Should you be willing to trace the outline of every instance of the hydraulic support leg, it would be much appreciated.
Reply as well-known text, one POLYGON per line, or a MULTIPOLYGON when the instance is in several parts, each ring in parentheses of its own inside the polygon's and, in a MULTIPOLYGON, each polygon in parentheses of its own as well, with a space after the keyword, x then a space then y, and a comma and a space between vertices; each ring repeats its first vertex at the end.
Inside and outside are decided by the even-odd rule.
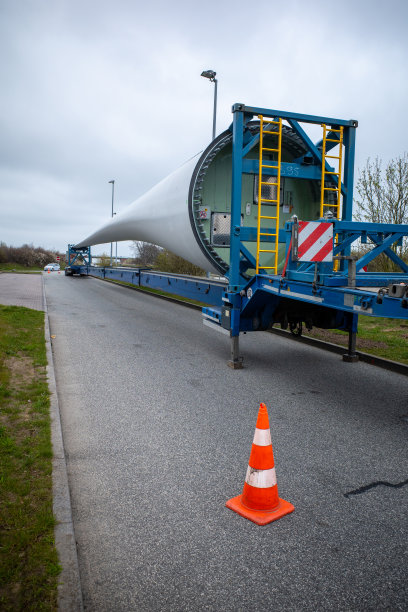
POLYGON ((350 327, 348 331, 349 336, 348 339, 348 349, 347 353, 343 354, 343 361, 353 363, 358 361, 358 356, 356 353, 356 342, 358 319, 358 315, 352 315, 352 321, 350 327))
POLYGON ((235 336, 231 336, 231 359, 227 362, 228 366, 234 369, 243 369, 243 357, 239 355, 239 335, 235 336))
POLYGON ((343 361, 350 362, 357 362, 358 360, 358 356, 356 353, 356 332, 350 331, 349 330, 348 347, 348 352, 344 354, 343 355, 343 361))

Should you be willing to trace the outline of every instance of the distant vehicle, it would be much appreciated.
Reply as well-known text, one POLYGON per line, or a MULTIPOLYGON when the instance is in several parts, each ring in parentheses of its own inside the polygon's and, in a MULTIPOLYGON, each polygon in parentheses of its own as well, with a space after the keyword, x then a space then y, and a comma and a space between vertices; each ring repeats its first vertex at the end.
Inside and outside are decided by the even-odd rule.
POLYGON ((49 271, 47 270, 54 271, 59 271, 60 269, 60 265, 57 263, 49 263, 51 264, 47 264, 44 268, 44 271, 49 271))

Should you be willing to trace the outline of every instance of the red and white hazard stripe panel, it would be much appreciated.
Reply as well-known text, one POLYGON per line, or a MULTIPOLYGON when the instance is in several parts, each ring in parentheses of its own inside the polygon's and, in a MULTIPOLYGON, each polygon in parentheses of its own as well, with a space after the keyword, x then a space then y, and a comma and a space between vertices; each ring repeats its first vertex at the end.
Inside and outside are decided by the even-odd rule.
POLYGON ((309 262, 331 262, 333 259, 333 224, 325 222, 314 222, 300 221, 298 228, 298 261, 309 262))

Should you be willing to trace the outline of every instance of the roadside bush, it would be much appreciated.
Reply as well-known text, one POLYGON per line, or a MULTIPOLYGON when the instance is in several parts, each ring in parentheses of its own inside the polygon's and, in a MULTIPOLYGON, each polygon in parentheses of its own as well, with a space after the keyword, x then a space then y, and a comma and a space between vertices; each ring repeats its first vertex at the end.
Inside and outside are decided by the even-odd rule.
POLYGON ((167 250, 164 250, 157 256, 154 268, 164 272, 168 272, 198 276, 205 276, 205 271, 199 267, 167 250))
POLYGON ((0 242, 0 264, 13 263, 21 265, 25 267, 36 267, 43 268, 47 263, 57 262, 56 258, 59 254, 61 262, 65 258, 64 254, 59 253, 58 251, 48 250, 41 247, 34 247, 34 245, 25 244, 20 247, 8 246, 4 242, 0 242))

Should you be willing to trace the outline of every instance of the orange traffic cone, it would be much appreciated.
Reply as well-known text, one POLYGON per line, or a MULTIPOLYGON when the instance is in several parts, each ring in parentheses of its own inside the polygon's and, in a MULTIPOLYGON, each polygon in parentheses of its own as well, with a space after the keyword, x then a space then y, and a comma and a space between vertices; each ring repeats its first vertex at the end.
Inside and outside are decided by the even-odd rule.
POLYGON ((48 274, 50 274, 50 272, 52 271, 48 270, 48 274))
POLYGON ((279 498, 276 477, 267 408, 262 402, 260 406, 250 458, 242 494, 227 501, 225 506, 259 525, 265 525, 282 517, 294 511, 294 507, 291 503, 279 498))

